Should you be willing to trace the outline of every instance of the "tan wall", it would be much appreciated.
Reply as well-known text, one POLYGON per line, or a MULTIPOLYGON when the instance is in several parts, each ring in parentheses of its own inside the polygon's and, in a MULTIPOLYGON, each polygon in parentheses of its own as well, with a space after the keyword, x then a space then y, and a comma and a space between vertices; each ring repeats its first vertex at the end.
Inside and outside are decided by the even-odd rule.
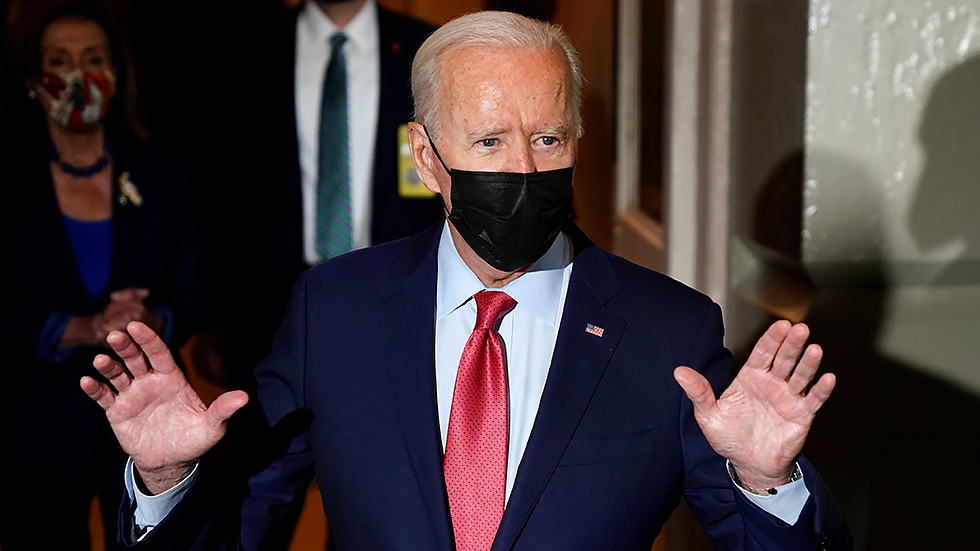
POLYGON ((980 346, 975 336, 980 329, 980 201, 980 101, 980 0, 896 1, 884 7, 871 0, 821 1, 811 4, 807 104, 803 253, 807 267, 821 286, 872 283, 888 290, 879 312, 863 314, 875 317, 874 347, 882 353, 980 394, 980 371, 975 368, 980 346))
POLYGON ((809 320, 814 336, 827 350, 825 365, 839 375, 838 387, 822 411, 806 445, 848 514, 857 549, 966 549, 974 546, 971 509, 980 484, 969 482, 941 509, 876 481, 921 479, 943 470, 951 458, 975 455, 976 440, 961 437, 962 427, 975 427, 980 416, 980 339, 980 187, 977 176, 980 165, 980 0, 818 0, 810 1, 806 106, 802 252, 805 264, 819 288, 809 320))
POLYGON ((810 67, 808 76, 807 155, 804 249, 806 261, 820 275, 830 266, 837 277, 861 266, 873 276, 900 283, 960 283, 980 280, 980 220, 976 213, 980 192, 976 176, 980 163, 980 102, 976 101, 980 80, 980 1, 908 0, 883 3, 872 0, 822 0, 811 3, 810 67))

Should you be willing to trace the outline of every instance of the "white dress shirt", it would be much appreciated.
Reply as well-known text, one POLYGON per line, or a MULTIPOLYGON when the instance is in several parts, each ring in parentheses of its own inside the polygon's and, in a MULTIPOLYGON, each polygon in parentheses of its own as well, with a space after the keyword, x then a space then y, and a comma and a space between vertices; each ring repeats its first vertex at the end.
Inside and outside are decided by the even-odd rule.
MULTIPOLYGON (((508 387, 509 428, 508 457, 505 497, 509 499, 536 415, 550 367, 573 265, 571 241, 561 233, 547 252, 530 270, 501 289, 517 302, 515 308, 502 318, 498 332, 505 344, 508 387)), ((435 355, 437 405, 443 448, 445 447, 456 375, 463 349, 476 323, 476 305, 471 296, 486 288, 460 258, 446 222, 440 239, 437 269, 435 355)), ((151 529, 164 519, 196 477, 196 471, 176 487, 159 496, 145 496, 132 483, 132 463, 131 459, 125 476, 129 493, 137 503, 136 518, 139 526, 151 529)), ((789 524, 795 524, 809 496, 803 478, 780 487, 777 495, 759 496, 739 488, 746 497, 762 509, 789 524)))
POLYGON ((303 248, 305 261, 312 266, 322 260, 315 248, 316 198, 318 175, 319 130, 321 98, 325 72, 331 57, 330 37, 341 30, 349 40, 343 45, 347 71, 348 129, 350 161, 350 181, 353 248, 361 248, 370 245, 372 179, 380 96, 380 43, 376 1, 369 0, 343 29, 339 29, 312 0, 306 0, 298 16, 296 31, 295 100, 301 181, 303 222, 303 248))

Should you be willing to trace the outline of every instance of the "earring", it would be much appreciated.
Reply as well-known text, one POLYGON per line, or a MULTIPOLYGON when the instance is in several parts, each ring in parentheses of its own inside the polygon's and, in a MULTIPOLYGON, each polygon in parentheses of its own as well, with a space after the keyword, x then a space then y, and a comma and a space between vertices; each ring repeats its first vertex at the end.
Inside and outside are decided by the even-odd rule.
POLYGON ((27 93, 28 97, 32 100, 36 99, 37 95, 35 91, 33 90, 28 90, 27 93))

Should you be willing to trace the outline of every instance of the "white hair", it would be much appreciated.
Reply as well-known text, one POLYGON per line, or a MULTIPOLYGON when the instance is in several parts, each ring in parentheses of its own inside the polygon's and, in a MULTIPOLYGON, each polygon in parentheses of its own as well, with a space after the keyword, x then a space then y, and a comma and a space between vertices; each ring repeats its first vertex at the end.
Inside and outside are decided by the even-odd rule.
POLYGON ((578 137, 583 133, 580 110, 584 78, 579 55, 560 26, 528 18, 511 12, 495 11, 483 11, 463 15, 445 24, 428 37, 417 52, 412 65, 412 90, 414 101, 415 121, 425 125, 434 137, 440 133, 441 121, 439 115, 440 89, 440 73, 444 60, 448 55, 470 47, 479 47, 512 51, 523 51, 549 49, 556 51, 564 61, 570 78, 573 121, 578 137))

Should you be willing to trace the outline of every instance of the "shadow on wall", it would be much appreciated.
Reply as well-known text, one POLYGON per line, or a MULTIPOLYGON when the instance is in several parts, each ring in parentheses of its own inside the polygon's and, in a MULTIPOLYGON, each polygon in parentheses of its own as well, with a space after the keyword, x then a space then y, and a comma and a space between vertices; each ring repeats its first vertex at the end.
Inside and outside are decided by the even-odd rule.
POLYGON ((945 249, 959 254, 934 281, 939 284, 980 283, 980 157, 980 55, 978 55, 944 73, 932 88, 919 130, 919 138, 925 154, 925 163, 908 220, 908 227, 917 244, 925 253, 945 249))
MULTIPOLYGON (((804 450, 835 492, 845 512, 859 551, 958 550, 975 547, 976 496, 980 494, 980 479, 967 473, 978 448, 975 427, 980 426, 980 399, 955 386, 923 373, 918 367, 886 357, 876 350, 893 288, 883 264, 874 260, 882 258, 880 201, 861 201, 862 210, 848 213, 839 226, 838 232, 859 232, 866 260, 846 278, 835 278, 836 284, 820 286, 808 317, 813 342, 821 343, 825 351, 824 366, 838 376, 837 390, 818 415, 804 450)), ((821 153, 811 153, 808 164, 820 170, 819 186, 837 179, 859 195, 873 191, 876 181, 860 163, 821 153)))

